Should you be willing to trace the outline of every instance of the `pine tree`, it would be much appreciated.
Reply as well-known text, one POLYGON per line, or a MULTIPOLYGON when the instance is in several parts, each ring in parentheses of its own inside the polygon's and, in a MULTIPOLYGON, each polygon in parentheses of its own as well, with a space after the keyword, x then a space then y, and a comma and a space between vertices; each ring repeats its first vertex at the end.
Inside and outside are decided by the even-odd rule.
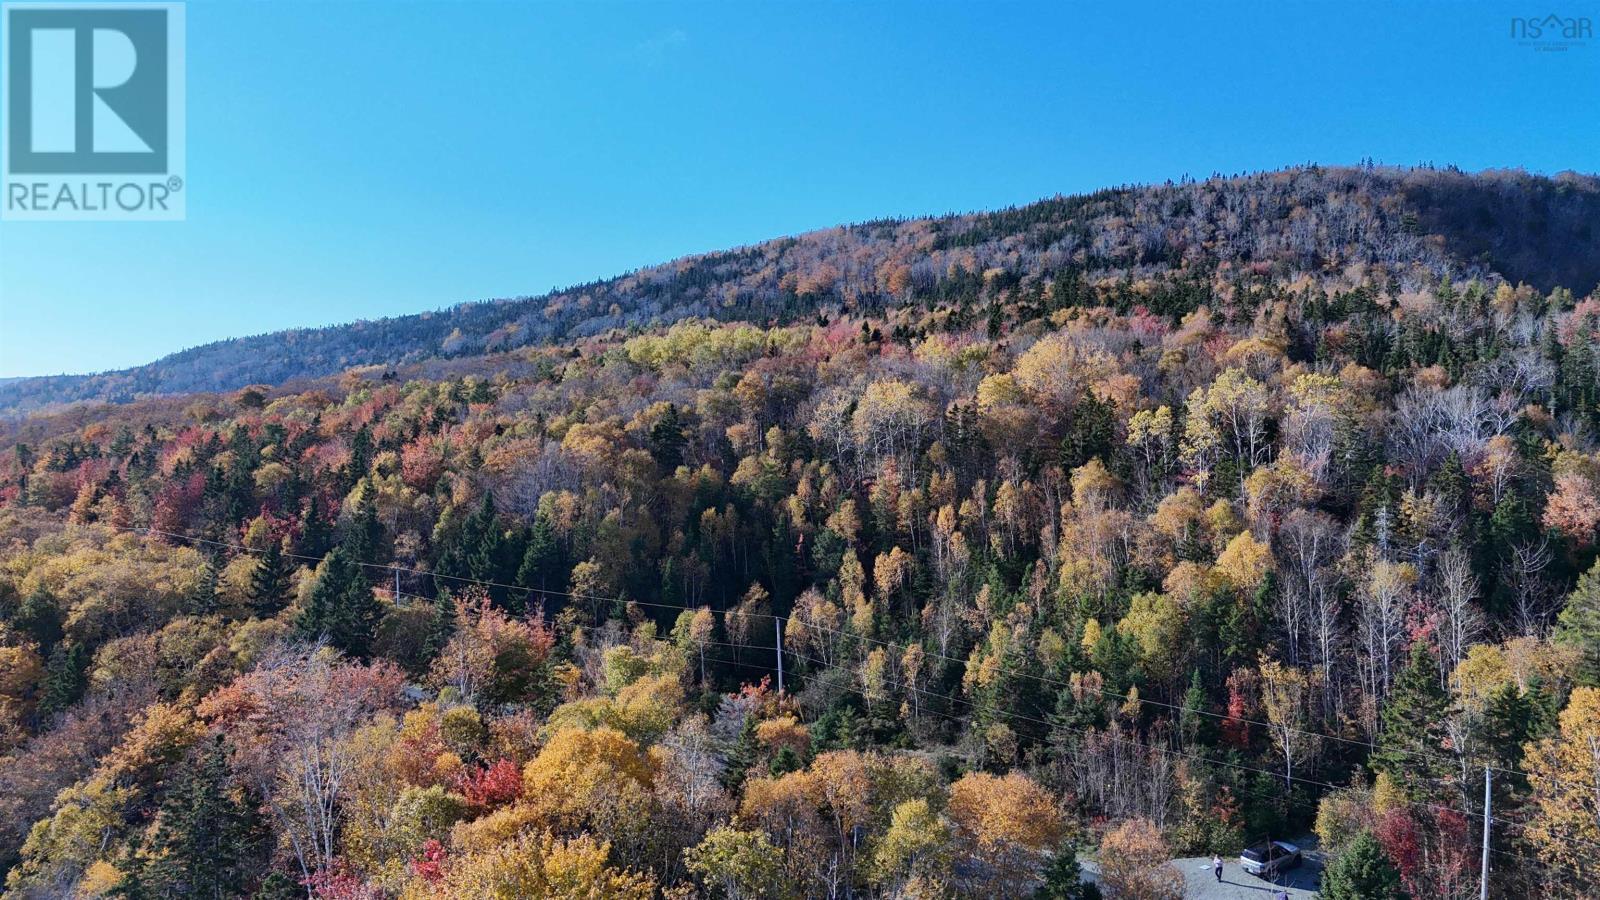
POLYGON ((1347 845, 1325 871, 1321 886, 1320 896, 1326 900, 1403 900, 1407 896, 1401 885, 1400 873, 1386 855, 1376 838, 1368 831, 1364 831, 1347 845))
POLYGON ((1451 700, 1439 684, 1438 666, 1426 643, 1418 639, 1412 645, 1409 663, 1400 675, 1382 711, 1382 730, 1370 763, 1375 771, 1385 774, 1412 800, 1423 800, 1442 794, 1446 789, 1443 783, 1453 773, 1448 761, 1446 722, 1451 700))
POLYGON ((256 567, 251 577, 250 596, 252 607, 260 618, 267 619, 276 615, 288 604, 291 578, 290 563, 284 555, 281 545, 274 542, 258 558, 256 567))
POLYGON ((296 621, 296 628, 302 638, 307 640, 326 639, 330 645, 351 656, 364 658, 368 655, 373 633, 383 609, 358 565, 342 547, 335 549, 325 558, 313 584, 306 606, 296 621))
POLYGON ((200 753, 198 760, 182 771, 162 804, 157 827, 146 850, 147 862, 142 875, 149 892, 163 897, 230 898, 242 896, 250 883, 261 842, 258 822, 249 805, 240 800, 230 782, 230 769, 220 736, 200 753))

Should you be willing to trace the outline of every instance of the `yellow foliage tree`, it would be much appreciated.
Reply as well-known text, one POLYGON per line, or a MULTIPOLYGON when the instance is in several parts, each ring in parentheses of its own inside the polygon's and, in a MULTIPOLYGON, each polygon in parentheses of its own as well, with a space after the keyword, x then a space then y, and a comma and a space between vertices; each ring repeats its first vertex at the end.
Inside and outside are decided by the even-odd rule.
POLYGON ((1532 793, 1531 802, 1539 812, 1526 831, 1542 859, 1564 868, 1562 887, 1575 897, 1600 896, 1600 871, 1593 866, 1591 846, 1600 845, 1600 757, 1600 688, 1576 687, 1559 718, 1559 733, 1527 746, 1525 765, 1532 793))
POLYGON ((552 900, 652 900, 657 886, 651 876, 609 866, 610 846, 584 834, 564 840, 545 833, 524 833, 505 843, 452 861, 437 881, 413 876, 402 893, 402 900, 433 900, 440 897, 455 900, 519 900, 537 897, 552 900))
POLYGON ((622 732, 608 726, 586 731, 573 729, 557 732, 524 770, 524 794, 538 821, 552 830, 566 832, 591 831, 607 837, 634 835, 646 827, 651 813, 651 791, 659 768, 655 759, 622 732))

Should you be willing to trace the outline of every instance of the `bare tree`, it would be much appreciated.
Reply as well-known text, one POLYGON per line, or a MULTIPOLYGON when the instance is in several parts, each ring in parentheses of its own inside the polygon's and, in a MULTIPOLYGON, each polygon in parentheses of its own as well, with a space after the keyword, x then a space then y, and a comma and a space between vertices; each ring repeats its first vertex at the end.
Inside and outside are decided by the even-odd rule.
MULTIPOLYGON (((1358 632, 1361 661, 1362 686, 1367 697, 1375 703, 1387 695, 1393 682, 1395 671, 1402 658, 1407 635, 1404 616, 1416 579, 1415 570, 1408 564, 1380 560, 1372 565, 1359 591, 1358 632)), ((1376 706, 1364 712, 1368 729, 1376 733, 1376 706)))
POLYGON ((1472 570, 1471 561, 1465 552, 1456 547, 1442 554, 1438 568, 1438 602, 1442 619, 1439 631, 1441 682, 1447 688, 1450 676, 1465 657, 1468 648, 1482 633, 1482 616, 1475 603, 1479 588, 1478 580, 1472 570))
POLYGON ((1536 542, 1522 542, 1513 546, 1510 557, 1502 568, 1502 577, 1509 585, 1513 599, 1513 614, 1519 634, 1541 636, 1548 626, 1554 607, 1551 587, 1542 576, 1554 558, 1547 537, 1542 537, 1536 542))

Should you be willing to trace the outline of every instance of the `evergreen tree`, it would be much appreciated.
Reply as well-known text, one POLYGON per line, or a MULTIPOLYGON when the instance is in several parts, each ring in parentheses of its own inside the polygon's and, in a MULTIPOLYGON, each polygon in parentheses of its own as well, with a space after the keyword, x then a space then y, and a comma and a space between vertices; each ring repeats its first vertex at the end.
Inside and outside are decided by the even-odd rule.
MULTIPOLYGON (((492 495, 486 492, 479 509, 471 522, 463 547, 469 576, 477 581, 490 582, 505 582, 511 580, 504 569, 508 568, 505 560, 507 545, 500 523, 492 495)), ((490 585, 489 591, 496 600, 503 603, 507 589, 490 585)))
POLYGON ((275 542, 257 557, 257 565, 251 576, 250 589, 251 604, 257 615, 264 619, 273 617, 286 607, 290 599, 291 564, 284 555, 281 545, 275 542))
POLYGON ((1405 900, 1406 894, 1401 885, 1400 873, 1386 855, 1376 838, 1368 831, 1364 831, 1347 845, 1325 871, 1321 886, 1320 896, 1326 900, 1405 900))
POLYGON ((1200 671, 1197 667, 1192 672, 1190 684, 1185 694, 1179 717, 1181 735, 1185 743, 1203 745, 1209 742, 1211 737, 1210 718, 1206 716, 1207 696, 1200 671))
POLYGON ((1060 461, 1065 469, 1069 471, 1085 464, 1091 459, 1099 457, 1109 464, 1116 436, 1116 422, 1115 407, 1110 403, 1101 400, 1091 393, 1085 393, 1074 408, 1066 436, 1062 439, 1059 450, 1060 461))
POLYGON ((65 613, 54 597, 42 587, 29 593, 18 606, 11 620, 16 629, 38 643, 41 652, 48 653, 62 639, 65 620, 65 613))
POLYGON ((747 716, 737 740, 729 752, 726 765, 720 779, 723 786, 733 793, 739 791, 745 780, 750 769, 755 763, 759 754, 759 743, 756 736, 756 724, 754 716, 747 716))
POLYGON ((88 686, 87 668, 89 661, 89 655, 83 645, 76 643, 58 643, 50 653, 42 686, 39 709, 41 716, 48 717, 69 708, 82 697, 88 686))
POLYGON ((200 579, 186 601, 186 610, 190 615, 201 616, 211 615, 216 612, 219 604, 217 591, 218 583, 218 573, 214 562, 208 559, 202 570, 200 579))
POLYGON ((142 876, 151 893, 162 897, 233 898, 244 895, 253 875, 261 844, 258 822, 249 805, 241 800, 232 786, 226 754, 219 735, 178 777, 162 804, 157 827, 146 850, 148 860, 142 876))
POLYGON ((684 459, 684 451, 687 441, 680 413, 676 404, 669 403, 666 410, 651 428, 648 441, 650 454, 662 471, 668 473, 674 472, 684 459))
POLYGON ((516 583, 532 595, 535 591, 560 590, 564 587, 565 575, 559 571, 561 565, 560 550, 553 524, 545 513, 541 512, 535 517, 516 576, 516 583))
POLYGON ((1083 880, 1079 858, 1080 847, 1076 841, 1068 840, 1059 847, 1042 873, 1043 882, 1033 895, 1033 900, 1100 900, 1102 895, 1097 884, 1083 880))
POLYGON ((136 854, 129 852, 116 862, 116 867, 121 875, 121 881, 106 895, 119 900, 153 900, 154 896, 149 887, 145 875, 145 861, 136 854))
POLYGON ((306 896, 306 890, 298 884, 296 880, 280 872, 273 872, 265 878, 252 896, 250 900, 303 900, 306 896))
POLYGON ((359 566, 342 547, 333 550, 324 560, 316 576, 305 608, 297 619, 296 626, 299 635, 306 640, 326 639, 330 645, 353 657, 364 658, 368 655, 373 633, 383 610, 359 566))
POLYGON ((367 475, 371 465, 374 449, 371 429, 370 425, 363 425, 350 440, 350 455, 346 466, 343 471, 343 487, 346 492, 357 484, 361 479, 367 475))
POLYGON ((1555 641, 1575 647, 1582 656, 1576 675, 1578 683, 1585 686, 1600 687, 1600 560, 1579 579, 1558 618, 1554 634, 1555 641))
POLYGON ((1499 809, 1509 808, 1515 797, 1525 794, 1528 786, 1526 776, 1520 771, 1525 746, 1538 736, 1542 712, 1533 698, 1520 691, 1515 683, 1508 681, 1491 693, 1481 721, 1479 738, 1485 746, 1486 755, 1491 764, 1503 770, 1490 783, 1499 809))
POLYGON ((450 592, 446 590, 440 590, 433 601, 431 615, 422 650, 422 660, 430 662, 438 656, 455 632, 457 624, 456 606, 450 592))
POLYGON ((379 518, 375 498, 376 490, 369 481, 365 485, 355 514, 348 524, 342 543, 352 558, 360 563, 378 563, 388 556, 383 550, 384 528, 379 518))
POLYGON ((332 548, 333 538, 331 526, 321 512, 317 496, 313 493, 309 499, 300 519, 298 554, 305 557, 320 558, 327 554, 332 548))
POLYGON ((1371 764, 1375 771, 1385 774, 1412 800, 1429 799, 1446 791, 1443 782, 1453 773, 1448 761, 1446 722, 1451 700, 1439 684, 1438 666, 1426 643, 1418 639, 1412 645, 1410 659, 1385 703, 1382 714, 1382 727, 1371 764))
MULTIPOLYGON (((464 519, 452 539, 448 541, 435 566, 436 580, 442 590, 459 586, 458 579, 504 583, 514 579, 503 570, 511 567, 505 560, 507 548, 492 495, 486 492, 478 508, 464 519)), ((489 587, 489 594, 503 606, 508 592, 504 587, 489 587)))

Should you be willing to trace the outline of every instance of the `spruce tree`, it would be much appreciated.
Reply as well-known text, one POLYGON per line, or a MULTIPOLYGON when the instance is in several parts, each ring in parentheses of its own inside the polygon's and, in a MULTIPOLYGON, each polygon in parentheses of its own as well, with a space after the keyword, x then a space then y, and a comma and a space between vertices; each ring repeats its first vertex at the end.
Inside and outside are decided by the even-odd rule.
POLYGON ((559 591, 565 588, 566 575, 561 569, 562 565, 560 549, 554 526, 547 514, 540 512, 536 516, 532 527, 529 531, 515 580, 524 593, 524 606, 531 602, 545 604, 547 599, 541 593, 552 590, 559 591))
POLYGON ((455 632, 457 623, 456 607, 450 592, 446 590, 440 590, 433 601, 431 615, 422 650, 423 661, 430 662, 438 656, 455 632))
POLYGON ((364 658, 368 655, 373 634, 382 609, 359 566, 341 546, 335 549, 325 558, 313 584, 307 603, 296 622, 297 632, 306 640, 326 639, 330 645, 353 657, 364 658))
POLYGON ((1555 641, 1577 648, 1581 656, 1575 679, 1583 686, 1600 687, 1600 560, 1587 573, 1580 577, 1575 588, 1558 618, 1554 634, 1555 641))
POLYGON ((1320 896, 1326 900, 1404 900, 1406 894, 1401 885, 1400 873, 1389 859, 1376 839, 1369 831, 1364 831, 1347 845, 1325 871, 1321 886, 1320 896))
POLYGON ((244 895, 253 875, 260 844, 259 824, 249 805, 236 796, 220 736, 200 752, 196 761, 181 772, 161 806, 157 827, 146 850, 147 861, 141 877, 151 894, 165 897, 232 898, 244 895))
POLYGON ((1514 682, 1508 681, 1490 694, 1481 721, 1479 738, 1485 746, 1487 756, 1493 765, 1503 770, 1492 782, 1491 788, 1495 794, 1498 808, 1506 808, 1511 797, 1525 793, 1528 786, 1526 776, 1520 771, 1525 746, 1536 738, 1542 711, 1537 707, 1534 699, 1520 691, 1514 682))
POLYGON ((1204 744, 1209 742, 1211 736, 1210 719, 1205 714, 1207 702, 1207 696, 1200 671, 1197 667, 1192 672, 1190 684, 1185 694, 1179 717, 1180 723, 1180 732, 1186 744, 1204 744))
POLYGON ((751 767, 756 763, 759 753, 759 744, 756 734, 755 716, 747 716, 737 740, 729 752, 725 768, 720 778, 721 784, 731 792, 737 792, 743 784, 751 767))
POLYGON ((87 669, 89 657, 84 647, 76 643, 59 643, 52 650, 48 660, 39 703, 39 712, 46 717, 68 709, 82 697, 88 686, 87 669))
POLYGON ((333 543, 331 526, 321 512, 317 496, 313 493, 309 499, 300 519, 299 540, 297 551, 300 555, 315 558, 322 558, 332 547, 333 543))
POLYGON ((205 616, 216 612, 219 602, 217 593, 218 581, 217 567, 209 559, 202 570, 199 582, 186 600, 186 610, 190 615, 205 616))
POLYGON ((1451 700, 1439 684, 1438 666, 1425 641, 1413 642, 1408 664, 1402 672, 1382 711, 1382 727, 1371 764, 1375 771, 1385 774, 1412 800, 1425 800, 1445 792, 1443 781, 1453 773, 1448 761, 1446 720, 1451 700))
POLYGON ((281 545, 274 542, 258 557, 256 567, 251 577, 250 596, 252 606, 257 615, 264 619, 272 618, 288 604, 291 578, 290 563, 284 555, 281 545))
POLYGON ((666 410, 651 428, 648 441, 650 454, 662 471, 668 473, 674 472, 684 459, 683 451, 687 443, 678 406, 669 403, 666 410))
POLYGON ((376 490, 369 481, 365 484, 355 515, 348 525, 342 544, 353 559, 359 562, 373 563, 380 562, 385 555, 382 550, 384 530, 379 518, 375 498, 376 490))

